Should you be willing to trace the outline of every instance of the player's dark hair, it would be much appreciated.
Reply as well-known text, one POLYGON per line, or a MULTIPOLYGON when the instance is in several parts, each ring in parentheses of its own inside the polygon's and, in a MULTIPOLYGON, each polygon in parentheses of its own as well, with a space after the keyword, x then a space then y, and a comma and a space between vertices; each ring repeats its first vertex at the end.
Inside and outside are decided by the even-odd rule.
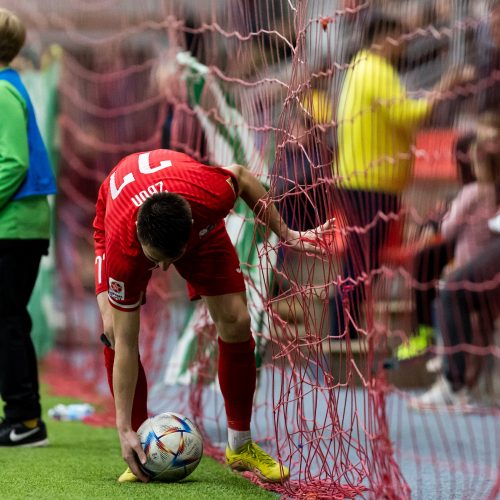
POLYGON ((181 196, 174 193, 163 192, 154 194, 144 202, 139 211, 137 221, 137 230, 139 241, 143 244, 150 246, 156 249, 167 258, 177 258, 181 253, 185 247, 189 238, 192 226, 192 213, 189 203, 181 196))

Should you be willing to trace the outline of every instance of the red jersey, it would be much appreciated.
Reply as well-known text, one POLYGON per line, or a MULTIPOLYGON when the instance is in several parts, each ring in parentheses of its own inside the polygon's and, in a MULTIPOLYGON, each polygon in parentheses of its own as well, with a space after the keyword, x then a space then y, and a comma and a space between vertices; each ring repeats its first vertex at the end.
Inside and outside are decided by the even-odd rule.
POLYGON ((94 233, 96 260, 96 290, 98 294, 107 289, 110 302, 116 308, 127 311, 136 309, 141 305, 145 291, 155 265, 144 256, 136 233, 136 221, 139 208, 147 198, 156 193, 167 191, 181 195, 190 205, 193 217, 193 226, 186 250, 186 254, 204 242, 203 238, 221 223, 232 208, 237 197, 236 180, 231 173, 222 168, 203 165, 187 155, 169 150, 155 150, 127 156, 113 169, 101 186, 98 197, 94 222, 94 233))

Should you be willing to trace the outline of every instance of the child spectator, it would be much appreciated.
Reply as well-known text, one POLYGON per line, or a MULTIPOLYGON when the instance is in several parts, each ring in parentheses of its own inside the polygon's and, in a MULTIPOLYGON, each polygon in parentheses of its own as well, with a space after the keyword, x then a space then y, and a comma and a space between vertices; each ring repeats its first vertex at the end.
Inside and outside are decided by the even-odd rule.
POLYGON ((24 25, 11 11, 0 9, 0 234, 0 396, 5 404, 4 409, 5 419, 0 422, 0 447, 39 446, 47 444, 47 434, 45 425, 41 419, 41 413, 36 355, 30 334, 32 323, 27 307, 37 276, 41 257, 48 252, 49 239, 50 213, 47 195, 55 192, 55 183, 46 149, 39 131, 31 100, 17 72, 8 66, 24 45, 26 33, 24 25))

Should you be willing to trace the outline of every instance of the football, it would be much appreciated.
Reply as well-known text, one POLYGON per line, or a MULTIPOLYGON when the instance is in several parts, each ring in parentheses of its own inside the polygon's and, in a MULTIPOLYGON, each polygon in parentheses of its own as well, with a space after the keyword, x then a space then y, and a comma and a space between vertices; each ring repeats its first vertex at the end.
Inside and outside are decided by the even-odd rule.
POLYGON ((169 482, 178 481, 186 477, 193 472, 201 460, 203 452, 203 442, 201 434, 196 425, 188 418, 180 414, 170 412, 166 412, 147 419, 140 427, 137 432, 148 461, 143 467, 153 480, 169 482))

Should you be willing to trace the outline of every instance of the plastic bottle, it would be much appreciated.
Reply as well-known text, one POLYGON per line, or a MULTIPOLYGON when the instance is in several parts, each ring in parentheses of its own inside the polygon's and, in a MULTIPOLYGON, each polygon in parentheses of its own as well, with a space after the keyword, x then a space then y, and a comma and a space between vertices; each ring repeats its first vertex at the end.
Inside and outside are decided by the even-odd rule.
POLYGON ((94 413, 94 408, 92 405, 85 403, 79 404, 59 404, 52 408, 48 410, 48 415, 56 420, 70 421, 81 420, 85 417, 90 415, 94 413))

